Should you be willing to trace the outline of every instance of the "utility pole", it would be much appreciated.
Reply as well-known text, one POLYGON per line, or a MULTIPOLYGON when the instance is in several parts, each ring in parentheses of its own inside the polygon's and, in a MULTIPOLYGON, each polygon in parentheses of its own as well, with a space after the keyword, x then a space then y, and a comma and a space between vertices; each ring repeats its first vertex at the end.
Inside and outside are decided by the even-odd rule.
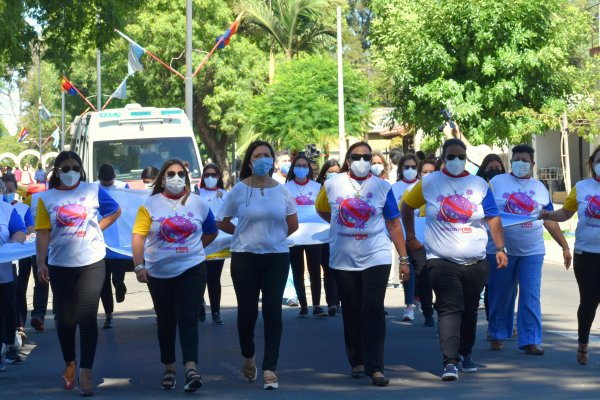
POLYGON ((185 112, 193 128, 193 82, 192 48, 192 0, 186 0, 186 66, 185 89, 185 112))
POLYGON ((41 74, 41 42, 38 47, 38 109, 39 131, 39 164, 43 165, 42 158, 43 154, 42 147, 43 142, 42 141, 42 97, 41 74))
POLYGON ((65 127, 65 91, 61 89, 61 133, 60 146, 60 150, 63 151, 65 150, 65 142, 66 138, 65 127))
POLYGON ((337 5, 337 50, 338 72, 338 118, 339 158, 341 164, 345 156, 346 150, 345 125, 344 97, 343 78, 343 65, 342 34, 341 7, 337 5))

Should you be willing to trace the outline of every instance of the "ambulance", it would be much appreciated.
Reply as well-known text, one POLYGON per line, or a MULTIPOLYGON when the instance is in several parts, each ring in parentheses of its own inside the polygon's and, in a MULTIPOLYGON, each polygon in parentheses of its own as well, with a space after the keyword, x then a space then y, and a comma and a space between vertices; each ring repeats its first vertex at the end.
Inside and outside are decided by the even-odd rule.
POLYGON ((176 108, 165 108, 143 107, 138 104, 130 104, 121 109, 111 109, 98 112, 90 112, 77 117, 71 127, 72 140, 70 149, 80 154, 87 177, 90 182, 96 181, 99 168, 104 164, 112 165, 116 174, 116 179, 128 182, 131 188, 143 188, 141 173, 145 167, 153 166, 159 169, 167 159, 178 159, 188 163, 192 185, 200 181, 202 164, 196 140, 190 123, 183 110, 176 108))

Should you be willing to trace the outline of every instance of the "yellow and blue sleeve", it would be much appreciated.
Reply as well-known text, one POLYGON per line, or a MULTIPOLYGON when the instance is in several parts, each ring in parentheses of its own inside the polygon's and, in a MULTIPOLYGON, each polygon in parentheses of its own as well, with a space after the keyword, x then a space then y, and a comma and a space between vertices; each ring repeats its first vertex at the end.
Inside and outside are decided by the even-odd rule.
POLYGON ((315 205, 316 210, 322 212, 331 213, 331 206, 330 206, 326 191, 325 190, 325 186, 323 186, 320 191, 318 195, 316 200, 315 205))
POLYGON ((43 199, 38 199, 36 216, 35 227, 36 230, 40 230, 51 229, 52 228, 50 217, 46 208, 43 199))
POLYGON ((409 206, 415 209, 419 209, 426 204, 423 194, 422 183, 421 179, 402 200, 409 206))
POLYGON ((578 210, 576 187, 574 186, 569 193, 563 206, 563 208, 569 211, 573 212, 577 212, 578 210))
POLYGON ((134 224, 133 231, 132 233, 137 234, 144 236, 147 236, 150 231, 152 221, 149 213, 145 206, 143 205, 139 207, 134 224))

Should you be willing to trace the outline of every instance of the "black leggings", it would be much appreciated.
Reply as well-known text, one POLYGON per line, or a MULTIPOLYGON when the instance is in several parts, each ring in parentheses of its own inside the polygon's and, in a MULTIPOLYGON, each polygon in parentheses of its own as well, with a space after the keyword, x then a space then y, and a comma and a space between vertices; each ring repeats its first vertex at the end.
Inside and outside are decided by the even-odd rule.
POLYGON ((198 363, 198 316, 206 282, 206 264, 201 263, 172 278, 161 279, 157 278, 150 278, 148 284, 157 318, 157 330, 160 350, 161 364, 171 364, 176 361, 175 352, 176 332, 178 327, 183 363, 192 362, 198 363))
POLYGON ((321 294, 321 245, 304 245, 291 247, 289 255, 293 276, 294 285, 300 306, 304 308, 308 307, 304 282, 304 254, 306 253, 306 261, 310 279, 312 302, 313 306, 319 306, 321 294))
POLYGON ((408 252, 410 260, 414 267, 415 279, 415 295, 419 295, 422 310, 424 317, 433 316, 433 307, 432 300, 433 294, 427 268, 426 252, 424 248, 422 248, 415 251, 410 251, 408 252))
POLYGON ((80 368, 92 368, 96 350, 98 335, 97 316, 100 294, 104 280, 105 270, 104 259, 91 265, 80 267, 63 267, 49 265, 49 276, 54 298, 56 325, 58 337, 65 362, 71 362, 76 360, 75 343, 76 328, 79 326, 80 336, 80 349, 81 353, 80 368))
POLYGON ((338 294, 336 279, 334 270, 330 268, 329 264, 330 250, 329 243, 322 244, 321 255, 321 264, 323 269, 324 279, 323 277, 327 305, 330 307, 340 305, 340 300, 338 294))
POLYGON ((208 290, 209 301, 211 310, 211 314, 215 314, 220 313, 221 289, 221 284, 220 280, 225 260, 207 260, 205 262, 207 271, 207 275, 206 286, 208 290))
POLYGON ((275 371, 277 367, 282 330, 282 300, 288 273, 290 260, 289 253, 281 253, 259 254, 245 252, 240 254, 233 251, 231 261, 231 273, 238 305, 237 324, 240 344, 243 357, 249 358, 255 356, 254 330, 258 314, 258 305, 260 293, 262 292, 262 313, 263 317, 265 352, 261 369, 275 371))
POLYGON ((0 344, 5 343, 8 345, 14 345, 15 335, 17 327, 17 322, 15 297, 16 289, 16 283, 13 279, 13 281, 1 284, 0 285, 0 344))
POLYGON ((384 349, 386 330, 384 303, 387 284, 390 275, 391 265, 379 265, 360 271, 351 271, 335 270, 338 290, 341 298, 345 345, 348 359, 352 368, 364 364, 365 373, 370 375, 376 372, 384 372, 384 349))
POLYGON ((600 265, 600 253, 592 253, 584 252, 580 254, 575 253, 574 260, 574 271, 580 294, 580 304, 577 312, 578 322, 578 342, 586 345, 589 341, 590 330, 595 317, 600 300, 600 265))
POLYGON ((112 285, 116 287, 119 283, 123 283, 125 278, 125 272, 127 267, 132 264, 132 260, 126 259, 119 259, 105 258, 105 264, 106 270, 104 282, 101 294, 101 300, 105 313, 110 314, 114 313, 114 303, 111 282, 112 280, 112 285))
POLYGON ((34 283, 33 296, 33 308, 31 314, 31 318, 38 318, 43 322, 47 311, 47 307, 49 290, 49 285, 40 282, 38 278, 36 256, 20 259, 18 263, 19 267, 18 271, 16 295, 17 297, 17 322, 20 327, 24 327, 27 319, 27 292, 31 273, 33 272, 34 283))

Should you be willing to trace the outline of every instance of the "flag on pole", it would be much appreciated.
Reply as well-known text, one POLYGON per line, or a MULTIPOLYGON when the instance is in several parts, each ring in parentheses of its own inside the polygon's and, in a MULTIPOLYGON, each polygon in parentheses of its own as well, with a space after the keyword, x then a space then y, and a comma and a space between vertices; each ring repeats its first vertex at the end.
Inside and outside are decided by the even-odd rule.
POLYGON ((130 75, 138 71, 142 71, 145 69, 141 63, 141 57, 146 53, 145 49, 130 38, 118 30, 115 30, 117 33, 129 42, 130 46, 128 54, 128 71, 129 75, 130 75))
POLYGON ((74 86, 73 85, 67 78, 63 76, 61 80, 61 87, 63 91, 72 96, 77 94, 77 92, 74 86))
POLYGON ((239 26, 239 18, 237 18, 231 25, 224 34, 217 37, 215 41, 217 44, 218 42, 217 49, 221 49, 228 45, 230 40, 232 36, 236 33, 239 26))
POLYGON ((60 141, 59 128, 57 128, 52 132, 51 137, 53 140, 52 146, 57 149, 59 148, 60 141))
POLYGON ((45 107, 43 104, 41 104, 39 109, 40 115, 43 120, 48 121, 51 119, 52 115, 45 107))
POLYGON ((29 132, 26 127, 22 127, 22 128, 18 136, 18 143, 24 142, 22 141, 28 136, 29 132))
POLYGON ((126 90, 126 82, 128 78, 131 75, 128 75, 121 83, 115 91, 111 96, 111 98, 123 99, 127 97, 126 90))

